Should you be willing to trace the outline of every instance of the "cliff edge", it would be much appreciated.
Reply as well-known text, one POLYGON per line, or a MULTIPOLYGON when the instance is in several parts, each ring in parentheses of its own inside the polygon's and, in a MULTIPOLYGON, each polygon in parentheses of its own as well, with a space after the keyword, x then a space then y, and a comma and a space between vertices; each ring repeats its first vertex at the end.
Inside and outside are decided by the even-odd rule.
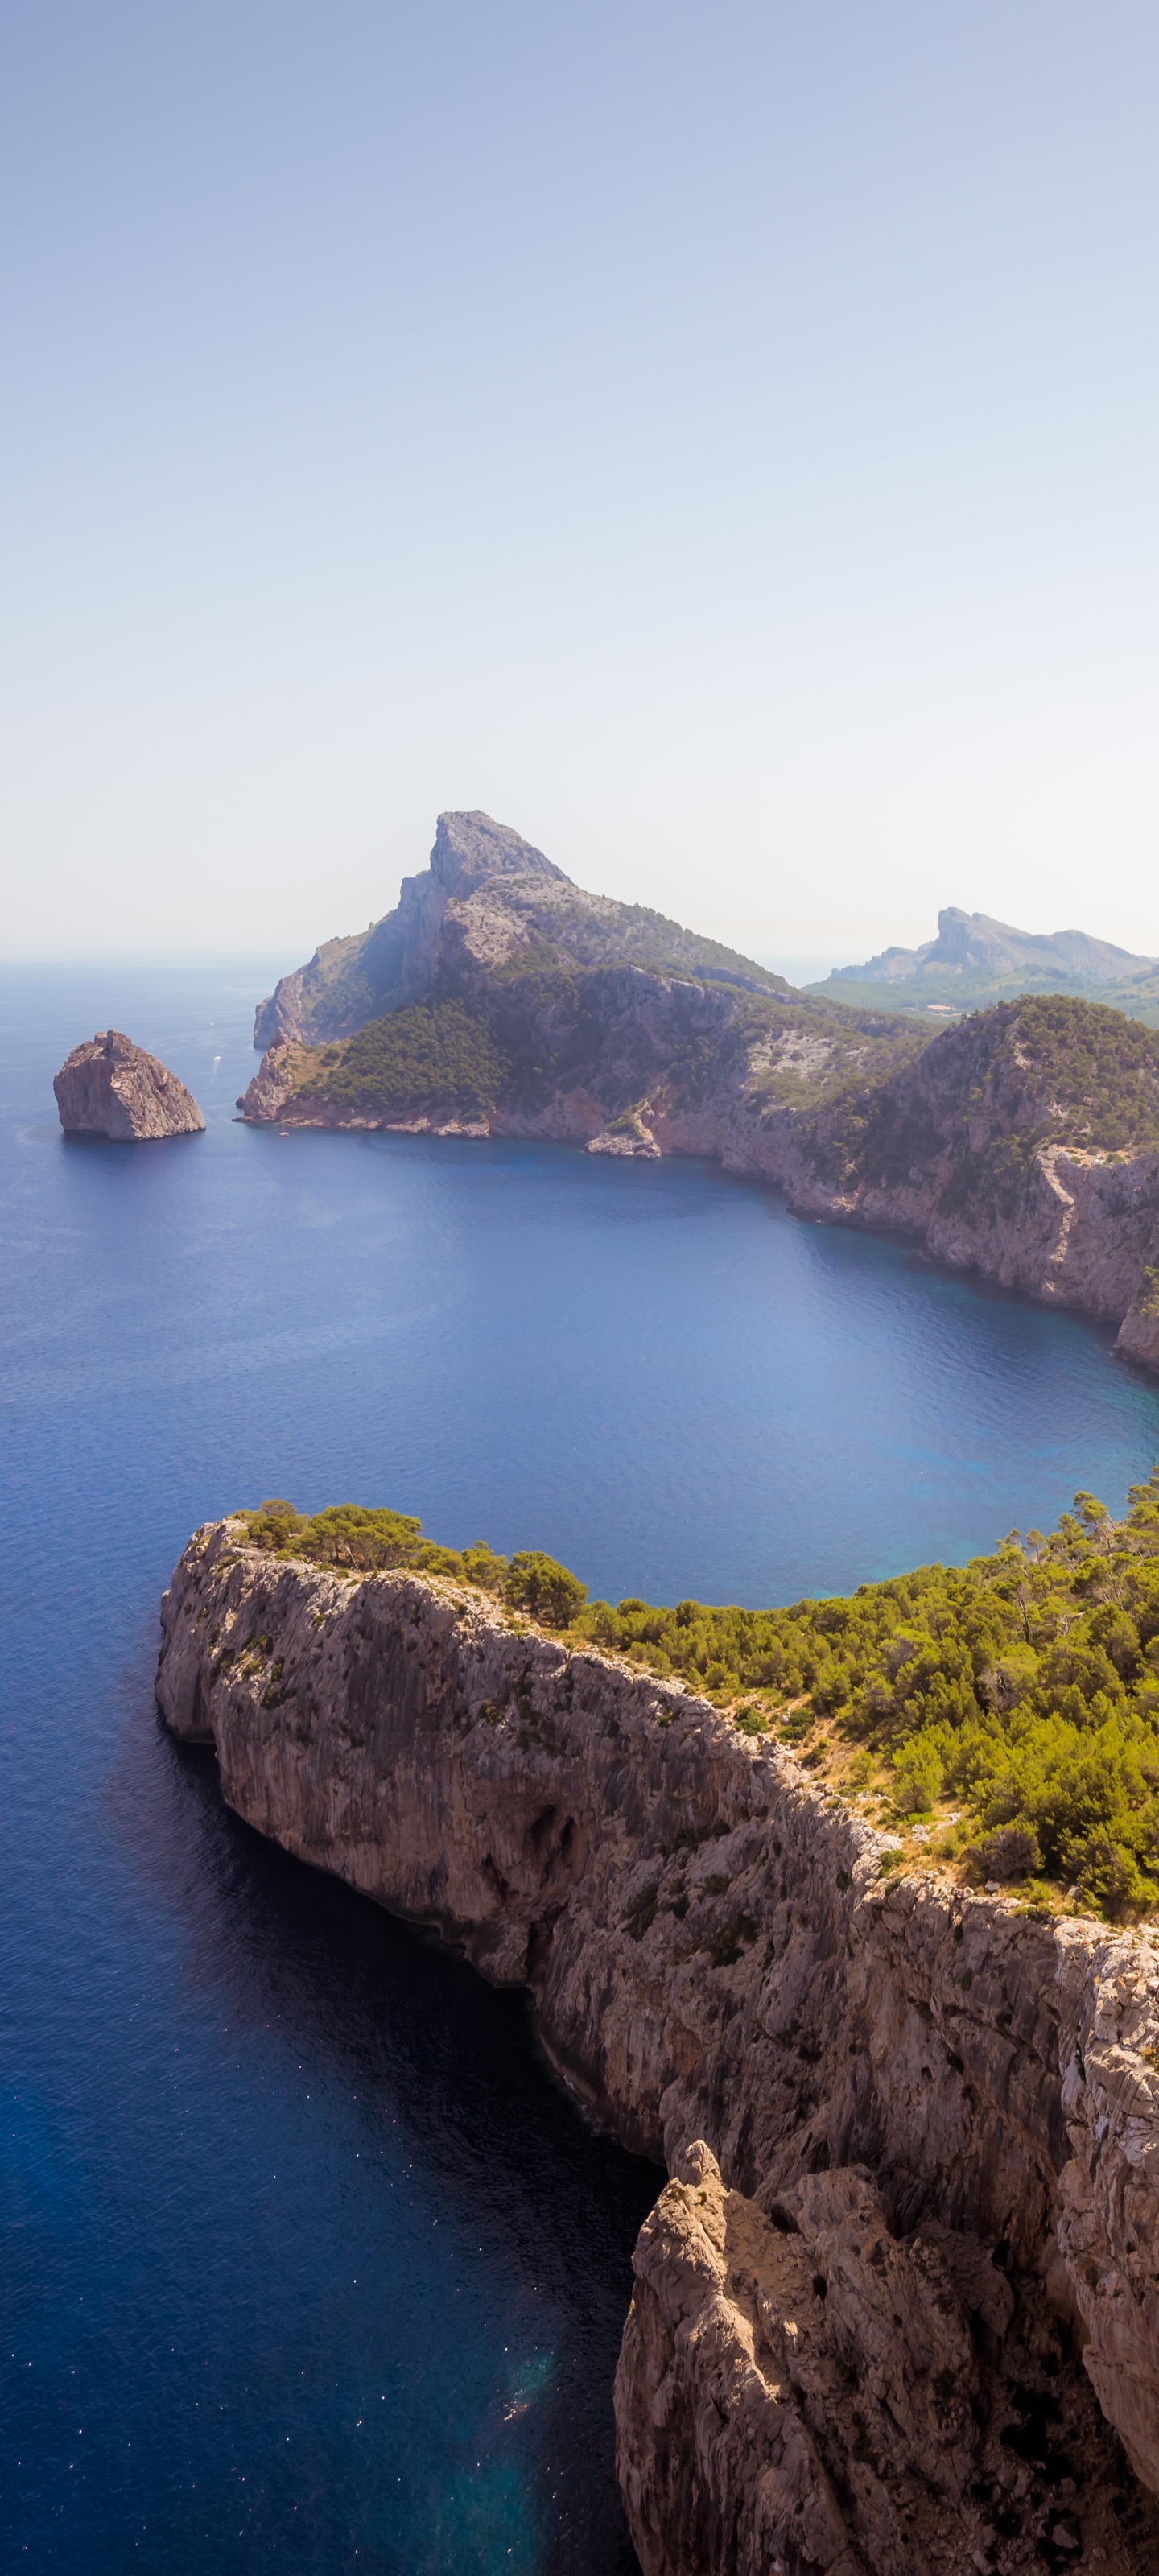
POLYGON ((96 1134, 118 1141, 141 1141, 203 1131, 206 1122, 193 1096, 169 1069, 119 1031, 109 1029, 73 1049, 52 1083, 64 1132, 96 1134))
POLYGON ((224 1796, 255 1828, 460 1948, 490 1980, 529 1986, 545 2050, 582 2101, 629 2145, 666 2161, 671 2177, 642 2233, 616 2393, 617 2463, 644 2574, 907 2576, 1069 2565, 1151 2576, 1159 2549, 1159 1950, 1153 1937, 970 1894, 931 1872, 899 1878, 882 1870, 882 1842, 779 1747, 748 1737, 691 1692, 590 1647, 578 1650, 460 1583, 396 1570, 365 1577, 263 1552, 238 1518, 196 1532, 164 1597, 157 1701, 175 1735, 215 1745, 224 1796))

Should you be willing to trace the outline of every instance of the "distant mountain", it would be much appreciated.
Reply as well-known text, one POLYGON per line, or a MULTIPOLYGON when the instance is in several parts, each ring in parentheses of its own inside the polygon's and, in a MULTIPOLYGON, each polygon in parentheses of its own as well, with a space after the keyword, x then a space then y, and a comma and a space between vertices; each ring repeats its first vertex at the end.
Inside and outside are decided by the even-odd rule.
POLYGON ((649 909, 585 892, 533 845, 478 810, 440 815, 428 870, 403 881, 398 906, 362 933, 331 939, 319 947, 307 965, 285 977, 257 1010, 253 1043, 263 1049, 281 1037, 316 1045, 348 1037, 369 1022, 434 994, 460 993, 479 978, 541 970, 625 966, 675 972, 750 992, 786 995, 785 978, 649 909))
POLYGON ((807 987, 812 993, 861 1008, 874 1000, 889 1007, 952 1017, 1025 993, 1064 993, 1109 1002, 1147 1021, 1159 1013, 1159 962, 1072 929, 1044 935, 1025 932, 985 915, 948 907, 938 914, 938 937, 913 950, 893 945, 863 964, 835 970, 825 981, 807 987))

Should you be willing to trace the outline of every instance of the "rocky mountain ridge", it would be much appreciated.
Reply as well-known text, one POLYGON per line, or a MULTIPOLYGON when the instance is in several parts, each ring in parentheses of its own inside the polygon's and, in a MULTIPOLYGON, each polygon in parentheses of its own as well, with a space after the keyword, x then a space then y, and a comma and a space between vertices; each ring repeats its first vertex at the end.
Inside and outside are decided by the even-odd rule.
POLYGON ((458 1946, 493 1981, 529 1985, 544 2046, 573 2089, 626 2143, 666 2160, 671 2178, 641 2236, 616 2398, 620 2482, 645 2576, 756 2576, 777 2564, 799 2576, 959 2576, 1069 2564, 1146 2576, 1159 2548, 1159 2247, 1159 1957, 1152 1936, 1030 1913, 926 1875, 889 1876, 878 1838, 780 1749, 747 1738, 701 1699, 588 1646, 578 1651, 458 1584, 402 1572, 363 1577, 263 1553, 238 1519, 196 1533, 164 1601, 158 1703, 176 1735, 215 1744, 225 1798, 260 1831, 458 1946))
MULTIPOLYGON (((779 1185, 801 1215, 900 1229, 920 1239, 932 1258, 1116 1322, 1123 1356, 1159 1367, 1159 1042, 1144 1024, 1076 996, 1029 995, 973 1015, 934 1035, 914 1017, 796 994, 778 978, 654 916, 585 895, 529 845, 482 814, 441 816, 429 874, 409 881, 396 912, 358 943, 339 943, 281 986, 259 1014, 259 1030, 278 1029, 238 1107, 253 1122, 549 1138, 613 1156, 700 1154, 779 1185), (350 1032, 307 1043, 320 1024, 350 1032)), ((942 916, 947 948, 982 937, 965 916, 942 916)), ((1108 973, 1119 953, 1087 942, 1081 956, 1098 948, 1108 973)))
POLYGON ((398 906, 362 934, 324 943, 307 966, 280 980, 274 994, 257 1007, 254 1043, 263 1050, 282 1038, 317 1047, 349 1036, 366 1023, 418 1000, 470 994, 486 978, 526 969, 634 965, 675 969, 754 992, 788 992, 783 978, 647 909, 584 892, 539 850, 480 811, 440 814, 427 871, 403 881, 398 906))
POLYGON ((876 997, 894 1008, 956 1015, 1029 993, 1065 993, 1103 1001, 1150 1020, 1159 1006, 1159 962, 1072 929, 1049 934, 1030 934, 985 915, 950 906, 939 912, 937 937, 911 950, 893 945, 862 964, 835 969, 824 981, 807 987, 812 995, 862 1006, 876 997))

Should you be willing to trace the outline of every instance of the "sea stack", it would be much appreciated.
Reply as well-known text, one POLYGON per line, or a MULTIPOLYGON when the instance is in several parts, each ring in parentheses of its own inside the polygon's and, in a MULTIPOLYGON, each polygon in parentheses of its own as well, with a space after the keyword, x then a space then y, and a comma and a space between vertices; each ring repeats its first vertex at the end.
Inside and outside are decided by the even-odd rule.
POLYGON ((122 1033, 111 1029, 73 1048, 53 1083, 62 1128, 68 1133, 97 1134, 116 1141, 150 1140, 205 1130, 205 1120, 193 1096, 172 1072, 122 1033))

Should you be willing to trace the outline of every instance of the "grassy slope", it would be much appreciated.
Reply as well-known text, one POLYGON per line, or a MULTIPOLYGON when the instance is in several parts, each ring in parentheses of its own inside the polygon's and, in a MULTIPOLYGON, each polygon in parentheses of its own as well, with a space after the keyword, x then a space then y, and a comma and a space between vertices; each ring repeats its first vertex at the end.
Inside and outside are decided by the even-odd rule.
POLYGON ((297 1093, 302 1098, 321 1098, 353 1113, 407 1116, 439 1104, 466 1116, 494 1105, 509 1083, 512 1067, 507 1053, 497 1046, 485 1021, 457 1001, 433 1005, 418 1004, 365 1024, 353 1037, 317 1050, 299 1050, 297 1093))
POLYGON ((545 1623, 704 1693, 748 1735, 771 1734, 800 1752, 809 1768, 896 1833, 896 1862, 919 1851, 966 1876, 1019 1880, 1032 1901, 1057 1907, 1061 1894, 1112 1919, 1127 1919, 1159 1904, 1159 1467, 1117 1524, 1085 1493, 1052 1535, 1013 1533, 994 1554, 960 1569, 936 1565, 838 1597, 756 1612, 684 1601, 668 1609, 636 1600, 588 1603, 582 1584, 547 1557, 531 1552, 506 1561, 481 1543, 459 1554, 424 1540, 417 1520, 347 1505, 307 1520, 279 1501, 248 1516, 254 1544, 356 1571, 401 1564, 475 1583, 545 1623))

